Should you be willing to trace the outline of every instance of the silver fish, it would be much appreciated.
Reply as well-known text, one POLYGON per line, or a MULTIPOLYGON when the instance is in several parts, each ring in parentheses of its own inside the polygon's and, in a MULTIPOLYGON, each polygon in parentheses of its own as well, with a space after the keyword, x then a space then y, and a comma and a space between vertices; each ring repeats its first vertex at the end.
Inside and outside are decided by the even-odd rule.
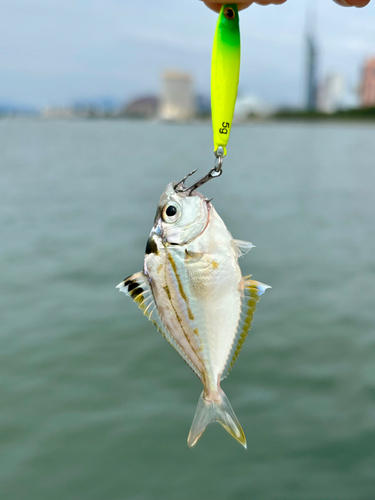
POLYGON ((147 243, 143 272, 139 272, 125 279, 117 288, 131 296, 148 318, 176 350, 201 380, 204 388, 199 400, 188 438, 188 447, 194 446, 209 423, 217 421, 246 448, 246 438, 239 422, 226 396, 220 386, 220 382, 228 375, 236 360, 250 328, 257 302, 268 286, 241 275, 238 258, 254 246, 250 243, 233 239, 211 202, 197 191, 185 189, 182 181, 176 184, 169 183, 160 199, 154 224, 147 243))

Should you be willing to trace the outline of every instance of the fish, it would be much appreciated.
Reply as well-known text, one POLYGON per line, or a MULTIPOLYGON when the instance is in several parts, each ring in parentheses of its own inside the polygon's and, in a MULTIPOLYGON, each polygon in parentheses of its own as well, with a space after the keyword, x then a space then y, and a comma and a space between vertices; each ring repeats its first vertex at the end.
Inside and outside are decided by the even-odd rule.
POLYGON ((194 446, 209 424, 218 421, 230 435, 247 448, 245 435, 227 397, 221 387, 221 381, 229 374, 239 354, 250 329, 256 306, 260 298, 269 286, 254 280, 249 276, 243 277, 237 260, 253 247, 252 243, 234 239, 213 206, 211 201, 193 188, 185 188, 186 176, 181 182, 168 184, 160 198, 153 226, 147 241, 143 271, 135 273, 122 281, 116 288, 129 295, 158 330, 175 349, 203 383, 203 388, 188 437, 188 448, 194 446))

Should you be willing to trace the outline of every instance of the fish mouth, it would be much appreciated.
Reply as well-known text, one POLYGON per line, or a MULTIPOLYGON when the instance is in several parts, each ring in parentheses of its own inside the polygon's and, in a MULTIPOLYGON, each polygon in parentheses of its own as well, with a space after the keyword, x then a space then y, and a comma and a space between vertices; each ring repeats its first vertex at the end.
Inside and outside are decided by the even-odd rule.
POLYGON ((159 218, 152 228, 147 241, 145 253, 146 255, 150 254, 154 254, 158 255, 159 253, 160 241, 160 238, 162 242, 163 232, 163 231, 161 227, 161 222, 160 218, 159 218))

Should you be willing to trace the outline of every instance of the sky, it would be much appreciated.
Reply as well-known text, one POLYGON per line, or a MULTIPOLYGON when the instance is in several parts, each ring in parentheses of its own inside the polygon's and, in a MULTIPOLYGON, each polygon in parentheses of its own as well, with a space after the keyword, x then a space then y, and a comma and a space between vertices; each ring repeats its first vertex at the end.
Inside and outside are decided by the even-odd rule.
MULTIPOLYGON (((217 15, 197 0, 0 0, 0 103, 10 103, 38 108, 50 106, 66 106, 78 101, 110 97, 126 102, 135 97, 158 93, 161 85, 161 74, 164 69, 176 69, 190 72, 193 76, 197 93, 209 96, 210 63, 212 44, 217 15)), ((252 94, 273 105, 297 106, 303 101, 306 12, 312 8, 316 10, 315 19, 316 33, 319 50, 319 76, 323 77, 331 72, 339 72, 345 76, 349 89, 357 85, 363 61, 375 53, 375 0, 362 9, 340 7, 330 0, 288 0, 284 5, 263 7, 254 5, 240 13, 242 48, 240 91, 243 95, 252 94)))

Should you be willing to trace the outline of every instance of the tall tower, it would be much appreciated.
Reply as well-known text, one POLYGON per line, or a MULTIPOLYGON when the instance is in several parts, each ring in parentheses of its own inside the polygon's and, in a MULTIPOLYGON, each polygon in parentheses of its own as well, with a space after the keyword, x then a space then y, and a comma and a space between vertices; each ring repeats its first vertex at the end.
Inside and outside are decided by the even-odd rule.
MULTIPOLYGON (((305 107, 307 110, 314 111, 317 109, 317 49, 315 36, 316 14, 315 10, 309 10, 307 14, 306 23, 306 90, 305 107)), ((313 6, 311 2, 309 6, 313 6)), ((314 4, 315 8, 316 4, 314 4)))

